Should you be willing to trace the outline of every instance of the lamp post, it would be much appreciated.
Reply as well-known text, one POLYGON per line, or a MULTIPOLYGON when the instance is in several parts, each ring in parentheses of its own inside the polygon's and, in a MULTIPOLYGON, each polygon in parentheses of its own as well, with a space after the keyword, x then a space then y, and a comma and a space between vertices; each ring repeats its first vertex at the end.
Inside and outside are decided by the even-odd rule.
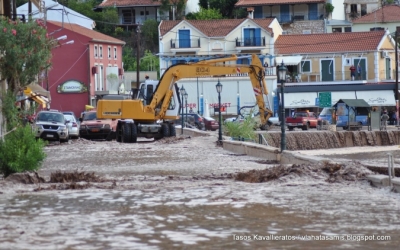
POLYGON ((283 62, 283 60, 278 70, 279 74, 279 78, 281 86, 280 85, 281 99, 281 114, 282 112, 281 119, 282 119, 281 124, 281 152, 282 152, 287 149, 286 148, 285 128, 285 115, 284 96, 284 86, 286 79, 286 75, 287 69, 283 62))
POLYGON ((182 86, 180 89, 181 99, 182 100, 181 103, 181 108, 182 106, 181 111, 182 111, 181 114, 181 120, 182 118, 181 127, 181 134, 183 135, 184 120, 183 113, 184 113, 183 108, 184 108, 183 101, 184 96, 186 92, 186 91, 183 85, 182 86))
POLYGON ((221 97, 220 93, 222 92, 222 87, 223 87, 218 78, 218 83, 216 85, 216 89, 218 93, 218 99, 219 115, 219 128, 218 143, 221 144, 222 142, 222 130, 221 126, 222 122, 221 111, 221 97))
MULTIPOLYGON (((186 122, 187 122, 188 118, 188 107, 187 103, 188 93, 187 94, 186 90, 184 95, 185 101, 186 113, 185 118, 186 122)), ((186 123, 186 127, 187 127, 187 125, 186 123)))

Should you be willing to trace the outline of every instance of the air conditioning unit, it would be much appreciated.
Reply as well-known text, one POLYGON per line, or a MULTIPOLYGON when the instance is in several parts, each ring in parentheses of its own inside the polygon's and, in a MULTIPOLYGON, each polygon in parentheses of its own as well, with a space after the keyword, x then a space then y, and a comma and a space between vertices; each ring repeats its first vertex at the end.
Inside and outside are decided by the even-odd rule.
POLYGON ((389 55, 388 51, 381 51, 381 56, 382 58, 386 58, 390 56, 389 55))

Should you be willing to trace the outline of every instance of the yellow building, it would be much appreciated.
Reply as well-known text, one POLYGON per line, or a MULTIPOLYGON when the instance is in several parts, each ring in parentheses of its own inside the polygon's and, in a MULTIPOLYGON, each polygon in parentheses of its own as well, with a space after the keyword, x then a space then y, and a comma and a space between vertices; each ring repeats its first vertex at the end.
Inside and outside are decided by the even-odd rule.
POLYGON ((288 81, 315 82, 333 83, 337 82, 348 81, 374 82, 377 83, 395 79, 395 43, 388 31, 381 30, 379 31, 316 34, 284 35, 279 36, 275 44, 276 63, 279 64, 283 61, 288 67, 289 71, 288 81), (356 74, 352 80, 350 68, 353 65, 360 68, 356 74))

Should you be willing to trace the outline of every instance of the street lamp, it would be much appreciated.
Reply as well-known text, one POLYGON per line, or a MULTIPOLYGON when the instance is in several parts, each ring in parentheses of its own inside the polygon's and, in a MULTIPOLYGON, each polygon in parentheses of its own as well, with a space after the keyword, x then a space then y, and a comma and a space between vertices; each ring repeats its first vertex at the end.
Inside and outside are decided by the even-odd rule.
POLYGON ((216 85, 216 89, 218 93, 218 99, 219 115, 219 130, 218 143, 221 144, 222 142, 222 131, 221 126, 222 122, 221 111, 221 97, 220 93, 222 92, 222 87, 223 87, 218 78, 218 83, 216 85))
MULTIPOLYGON (((188 110, 187 109, 188 107, 187 103, 188 93, 185 91, 184 97, 185 99, 186 115, 185 117, 186 123, 188 120, 188 110)), ((187 128, 187 123, 186 126, 187 128)))
POLYGON ((182 113, 181 117, 182 121, 181 126, 181 134, 183 134, 184 121, 183 114, 184 113, 183 108, 184 108, 183 103, 183 99, 186 92, 186 91, 183 85, 182 86, 180 89, 181 99, 182 100, 181 103, 181 108, 182 106, 181 111, 182 111, 181 115, 182 113))
POLYGON ((281 119, 282 119, 281 124, 281 152, 282 152, 287 149, 286 148, 285 128, 285 115, 284 96, 284 86, 286 79, 287 68, 286 67, 282 60, 282 62, 278 70, 279 74, 279 78, 281 86, 280 85, 281 91, 281 114, 282 112, 281 119))

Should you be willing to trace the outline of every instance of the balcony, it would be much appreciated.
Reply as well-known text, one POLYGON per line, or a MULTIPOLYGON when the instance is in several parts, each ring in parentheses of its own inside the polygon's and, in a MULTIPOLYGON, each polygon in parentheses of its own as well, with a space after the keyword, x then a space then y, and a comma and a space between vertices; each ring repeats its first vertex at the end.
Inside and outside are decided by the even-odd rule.
POLYGON ((170 44, 170 50, 175 53, 178 52, 198 52, 200 49, 200 39, 171 39, 170 44))
POLYGON ((310 11, 308 12, 297 12, 293 14, 270 16, 265 17, 268 18, 277 18, 278 22, 282 24, 288 23, 292 23, 296 21, 310 21, 323 20, 324 18, 324 14, 314 11, 310 11))
POLYGON ((266 44, 266 40, 265 37, 253 37, 251 38, 241 38, 243 39, 236 38, 236 49, 240 49, 240 51, 253 50, 260 50, 265 49, 266 44))

